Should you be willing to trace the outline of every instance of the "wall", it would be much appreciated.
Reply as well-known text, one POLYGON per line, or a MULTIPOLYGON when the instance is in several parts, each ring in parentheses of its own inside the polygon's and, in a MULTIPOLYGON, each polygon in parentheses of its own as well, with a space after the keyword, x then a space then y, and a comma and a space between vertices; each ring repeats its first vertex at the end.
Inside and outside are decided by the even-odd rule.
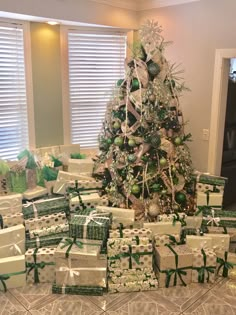
POLYGON ((208 141, 202 141, 202 128, 209 129, 210 127, 211 103, 215 53, 216 49, 229 48, 236 48, 235 36, 236 22, 235 16, 236 8, 236 0, 202 0, 200 1, 187 4, 139 12, 139 24, 141 24, 147 19, 153 19, 158 21, 164 27, 163 35, 166 40, 173 40, 173 45, 167 48, 167 58, 172 62, 181 63, 185 71, 184 76, 187 85, 191 90, 191 92, 186 92, 180 100, 183 108, 184 116, 185 120, 190 120, 186 130, 193 134, 193 141, 190 146, 195 167, 200 170, 207 171, 208 155, 208 141))

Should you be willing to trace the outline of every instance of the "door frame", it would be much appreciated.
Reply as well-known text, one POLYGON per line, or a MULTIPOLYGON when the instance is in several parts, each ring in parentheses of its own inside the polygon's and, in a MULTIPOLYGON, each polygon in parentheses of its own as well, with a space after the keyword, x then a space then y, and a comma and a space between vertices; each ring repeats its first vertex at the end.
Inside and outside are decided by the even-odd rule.
POLYGON ((217 49, 215 55, 214 75, 213 82, 212 98, 211 111, 210 134, 209 139, 208 162, 208 167, 207 169, 210 174, 220 175, 221 171, 222 157, 223 151, 224 131, 226 111, 227 100, 228 86, 228 82, 230 67, 230 58, 236 58, 236 48, 234 49, 217 49))

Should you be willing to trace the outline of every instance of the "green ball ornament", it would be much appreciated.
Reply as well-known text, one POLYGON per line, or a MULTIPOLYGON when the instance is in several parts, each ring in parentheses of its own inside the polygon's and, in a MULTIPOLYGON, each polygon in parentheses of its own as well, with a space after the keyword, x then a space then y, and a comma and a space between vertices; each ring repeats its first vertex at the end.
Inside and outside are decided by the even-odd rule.
POLYGON ((176 137, 174 140, 175 145, 181 145, 182 143, 182 139, 180 137, 176 137))
POLYGON ((153 183, 152 187, 151 187, 154 192, 156 192, 160 191, 161 186, 159 185, 161 184, 156 184, 158 183, 154 184, 153 183))
POLYGON ((161 139, 159 135, 158 135, 154 137, 151 137, 150 142, 150 144, 154 147, 159 147, 161 143, 161 139))
POLYGON ((148 68, 148 71, 150 75, 155 76, 159 74, 161 69, 160 70, 160 66, 157 64, 153 62, 149 64, 147 68, 148 68))
POLYGON ((136 143, 134 139, 129 139, 128 141, 128 145, 131 147, 135 147, 136 145, 136 143))
POLYGON ((119 129, 121 126, 120 122, 118 121, 117 121, 113 123, 113 128, 115 129, 119 129))
POLYGON ((123 138, 121 137, 116 137, 114 141, 114 144, 117 146, 122 146, 123 144, 123 138))
POLYGON ((139 185, 135 184, 133 186, 132 184, 131 191, 133 194, 139 194, 141 190, 139 185))
POLYGON ((131 85, 132 91, 138 90, 136 89, 139 89, 140 85, 139 87, 139 83, 138 79, 134 78, 132 81, 132 87, 131 85))
POLYGON ((137 157, 133 154, 129 154, 131 155, 128 155, 127 160, 128 158, 128 161, 132 163, 136 161, 137 157))
POLYGON ((110 145, 111 145, 113 141, 111 141, 113 140, 109 138, 108 140, 107 138, 107 144, 110 145))
POLYGON ((163 157, 162 157, 159 162, 161 166, 166 166, 167 164, 167 159, 163 157))
POLYGON ((186 195, 185 194, 181 192, 177 192, 175 196, 175 198, 176 202, 180 204, 184 204, 186 201, 186 195))

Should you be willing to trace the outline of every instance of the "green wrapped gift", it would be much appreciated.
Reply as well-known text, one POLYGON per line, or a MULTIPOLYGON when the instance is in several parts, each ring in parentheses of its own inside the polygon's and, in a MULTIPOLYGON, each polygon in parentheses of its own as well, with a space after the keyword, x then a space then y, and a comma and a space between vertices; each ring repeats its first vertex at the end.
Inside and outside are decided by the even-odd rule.
POLYGON ((64 286, 56 285, 55 282, 52 286, 52 293, 56 294, 60 294, 79 295, 100 296, 102 296, 105 291, 105 289, 101 287, 95 286, 70 286, 68 285, 64 286))
POLYGON ((74 237, 91 239, 100 240, 104 240, 108 238, 109 227, 111 222, 112 217, 112 213, 99 213, 93 209, 87 209, 79 211, 77 214, 76 213, 69 223, 69 236, 74 237))
POLYGON ((196 172, 196 173, 192 175, 193 179, 198 183, 208 184, 210 185, 214 185, 225 186, 226 182, 227 184, 228 179, 224 177, 212 175, 204 173, 196 172))
POLYGON ((26 243, 25 245, 27 251, 29 248, 33 248, 50 247, 57 247, 57 246, 61 241, 63 238, 68 236, 68 232, 61 232, 63 233, 59 233, 45 236, 38 236, 34 239, 26 239, 26 243))
POLYGON ((35 218, 43 216, 61 212, 64 211, 67 215, 69 212, 69 204, 68 200, 64 197, 59 196, 61 197, 55 196, 57 197, 46 198, 40 199, 32 202, 28 202, 25 204, 23 204, 22 213, 23 211, 24 219, 26 219, 35 218))
POLYGON ((236 212, 234 211, 227 211, 212 207, 208 207, 206 206, 204 207, 198 207, 200 212, 201 210, 203 214, 203 218, 202 225, 204 227, 209 227, 213 226, 229 228, 236 228, 236 212))

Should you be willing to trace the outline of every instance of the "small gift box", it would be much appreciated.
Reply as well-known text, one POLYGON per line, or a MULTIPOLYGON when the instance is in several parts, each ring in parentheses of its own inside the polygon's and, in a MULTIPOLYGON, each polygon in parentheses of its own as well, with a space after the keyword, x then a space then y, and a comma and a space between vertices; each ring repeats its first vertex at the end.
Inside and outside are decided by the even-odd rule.
POLYGON ((197 235, 186 235, 186 245, 193 249, 196 248, 202 248, 207 249, 205 248, 212 249, 213 249, 212 238, 206 234, 201 236, 197 235))
POLYGON ((150 239, 146 237, 141 237, 135 236, 137 237, 129 238, 112 238, 108 239, 107 244, 107 252, 109 256, 113 256, 120 253, 120 248, 125 245, 147 245, 150 243, 150 239))
POLYGON ((19 255, 23 255, 25 252, 25 227, 22 225, 16 225, 18 226, 11 227, 4 229, 0 230, 0 258, 2 258, 19 255))
POLYGON ((199 249, 195 248, 194 250, 193 248, 193 259, 192 278, 192 282, 203 283, 207 282, 212 283, 216 282, 215 281, 216 261, 216 255, 214 251, 207 249, 199 249))
POLYGON ((69 213, 69 204, 68 199, 67 201, 65 197, 58 197, 57 195, 57 197, 41 199, 32 202, 28 202, 25 204, 23 204, 22 213, 23 211, 24 219, 26 220, 32 218, 36 218, 61 212, 69 213))
POLYGON ((200 229, 202 224, 202 215, 195 215, 193 216, 186 216, 185 218, 186 226, 183 228, 192 229, 200 229))
MULTIPOLYGON (((146 280, 136 281, 131 282, 119 283, 112 283, 109 279, 108 284, 108 289, 109 293, 117 293, 136 292, 144 291, 157 290, 158 288, 158 280, 156 279, 150 279, 146 280)), ((137 312, 137 309, 134 311, 137 312)), ((134 314, 137 314, 135 313, 131 312, 134 314)))
POLYGON ((222 193, 224 193, 224 185, 215 185, 200 183, 196 183, 196 191, 199 192, 206 193, 204 192, 211 191, 218 191, 222 193))
POLYGON ((69 224, 67 223, 63 223, 65 224, 60 224, 48 227, 43 227, 40 229, 32 230, 28 231, 29 238, 32 239, 39 237, 48 236, 52 235, 51 236, 55 235, 59 233, 68 233, 69 229, 69 224))
POLYGON ((112 271, 110 271, 108 278, 111 284, 112 283, 116 283, 116 284, 129 282, 140 281, 145 281, 151 279, 156 279, 156 277, 152 269, 145 268, 140 270, 134 269, 124 270, 116 269, 112 271))
POLYGON ((94 166, 94 161, 90 158, 86 158, 84 159, 69 159, 68 162, 68 172, 80 174, 80 173, 84 174, 82 173, 88 174, 92 174, 94 166))
POLYGON ((155 246, 163 246, 167 244, 174 245, 179 245, 180 243, 180 238, 179 234, 169 235, 171 234, 165 234, 163 235, 157 234, 154 235, 154 240, 155 246))
POLYGON ((111 212, 112 214, 112 228, 115 229, 117 228, 122 224, 124 228, 129 228, 134 225, 135 217, 135 210, 129 209, 118 208, 102 206, 97 206, 96 209, 99 212, 111 212))
POLYGON ((207 233, 209 234, 205 234, 212 239, 212 246, 214 250, 215 251, 221 249, 225 251, 228 251, 229 249, 230 239, 230 235, 228 234, 215 234, 207 233))
POLYGON ((0 259, 0 290, 5 291, 8 289, 14 288, 21 287, 26 285, 26 279, 25 260, 25 256, 23 255, 17 255, 19 256, 14 256, 0 259))
POLYGON ((17 225, 24 224, 24 220, 23 215, 22 213, 13 213, 15 214, 11 214, 2 216, 0 214, 0 228, 6 228, 11 227, 17 225))
POLYGON ((37 236, 33 239, 26 239, 26 243, 25 244, 26 250, 30 248, 34 248, 49 247, 53 248, 57 247, 60 242, 61 242, 63 238, 68 236, 68 233, 66 232, 63 232, 59 233, 46 236, 40 236, 42 237, 37 236))
POLYGON ((25 219, 25 224, 26 230, 32 230, 41 229, 39 228, 54 226, 58 224, 65 224, 66 222, 66 216, 64 212, 60 212, 58 213, 51 214, 49 215, 45 215, 37 218, 33 218, 26 220, 25 219))
POLYGON ((217 226, 229 228, 236 228, 236 212, 234 211, 227 211, 220 209, 222 208, 203 207, 199 207, 199 210, 202 211, 203 215, 204 215, 203 220, 203 226, 211 227, 213 226, 217 226))
POLYGON ((100 197, 98 193, 90 193, 92 194, 84 195, 80 195, 80 198, 79 196, 73 197, 70 200, 70 208, 72 211, 78 209, 83 210, 81 209, 91 208, 89 209, 95 208, 100 205, 101 206, 107 206, 108 204, 108 200, 104 197, 100 197))
POLYGON ((84 177, 78 176, 81 177, 79 180, 59 180, 55 181, 53 191, 57 194, 65 194, 68 188, 70 188, 72 189, 76 187, 76 181, 77 181, 78 188, 83 190, 90 189, 94 189, 94 191, 96 191, 102 187, 102 181, 95 180, 94 178, 90 177, 85 177, 84 179, 80 179, 84 177))
POLYGON ((27 275, 27 283, 53 283, 55 280, 55 257, 54 259, 55 248, 37 248, 33 249, 28 249, 26 253, 25 254, 26 261, 27 275))
POLYGON ((219 192, 204 192, 206 193, 201 192, 197 192, 197 198, 196 202, 197 206, 207 206, 218 207, 222 207, 223 197, 223 193, 219 192))
POLYGON ((144 223, 144 228, 146 228, 150 229, 153 233, 154 234, 176 234, 180 235, 181 229, 181 224, 178 220, 177 222, 152 222, 144 223))
POLYGON ((48 192, 46 188, 39 186, 34 187, 36 188, 29 189, 23 192, 23 195, 24 199, 30 200, 46 195, 48 192))
POLYGON ((6 215, 13 214, 21 212, 22 208, 22 194, 15 194, 14 193, 4 196, 0 196, 0 215, 6 215))
POLYGON ((72 218, 69 223, 69 236, 71 237, 86 238, 88 239, 103 240, 107 239, 109 230, 110 222, 112 217, 110 213, 109 214, 105 213, 99 213, 95 210, 91 210, 87 209, 81 211, 72 218))
POLYGON ((57 294, 61 294, 78 295, 97 296, 102 296, 104 292, 104 288, 96 286, 80 286, 58 285, 54 283, 52 286, 52 293, 57 294))
POLYGON ((173 247, 169 245, 165 246, 155 247, 155 254, 154 256, 156 269, 157 273, 157 277, 159 281, 159 286, 160 288, 179 285, 183 285, 185 286, 191 282, 192 276, 192 265, 193 257, 192 250, 185 245, 181 245, 173 247))
POLYGON ((114 230, 110 230, 109 233, 109 237, 112 238, 133 238, 137 236, 138 237, 146 237, 152 240, 153 236, 152 230, 148 228, 144 228, 136 229, 138 228, 131 229, 127 229, 119 228, 121 229, 114 230))
POLYGON ((228 277, 235 280, 236 278, 236 254, 234 253, 230 253, 226 251, 221 250, 217 250, 219 251, 216 251, 217 263, 216 270, 216 274, 223 277, 228 277))
POLYGON ((193 173, 193 178, 196 182, 197 183, 205 184, 209 185, 218 186, 222 186, 224 187, 227 182, 228 179, 224 177, 212 175, 207 173, 202 173, 198 171, 196 171, 194 175, 193 173))

